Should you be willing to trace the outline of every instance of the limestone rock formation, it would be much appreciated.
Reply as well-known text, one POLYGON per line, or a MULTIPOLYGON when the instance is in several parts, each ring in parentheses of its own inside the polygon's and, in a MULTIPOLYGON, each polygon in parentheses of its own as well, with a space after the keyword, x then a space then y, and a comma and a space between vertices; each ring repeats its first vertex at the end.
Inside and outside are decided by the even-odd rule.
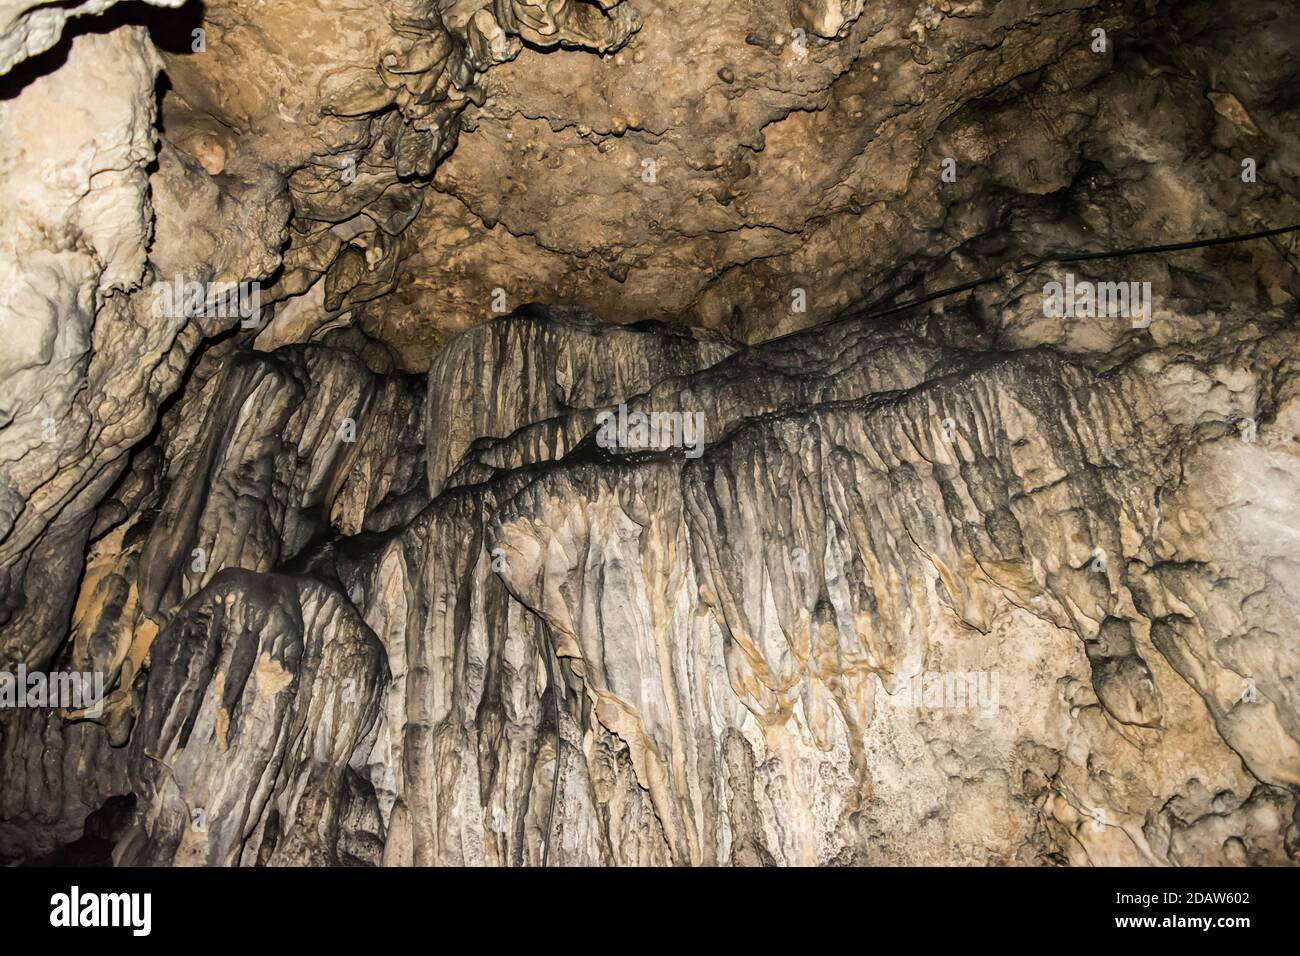
POLYGON ((1069 4, 831 0, 406 0, 390 5, 214 0, 199 6, 9 3, 0 13, 0 207, 9 226, 0 268, 0 861, 189 865, 1295 864, 1300 861, 1300 654, 1292 633, 1300 606, 1300 271, 1300 151, 1294 88, 1300 13, 1281 0, 1069 4), (96 700, 53 700, 54 675, 93 675, 96 700), (45 680, 39 701, 9 678, 20 670, 45 680))
MULTIPOLYGON (((73 18, 101 14, 116 4, 119 0, 82 0, 82 2, 56 5, 45 3, 40 0, 6 0, 0 7, 0 74, 7 72, 26 58, 45 52, 58 42, 68 21, 73 18)), ((185 0, 146 0, 151 4, 162 7, 178 7, 185 0)))

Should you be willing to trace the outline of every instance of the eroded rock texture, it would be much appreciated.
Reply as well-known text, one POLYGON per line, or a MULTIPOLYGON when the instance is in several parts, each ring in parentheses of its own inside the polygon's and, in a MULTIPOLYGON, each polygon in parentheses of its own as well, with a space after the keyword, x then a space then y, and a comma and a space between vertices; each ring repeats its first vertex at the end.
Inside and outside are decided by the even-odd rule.
POLYGON ((1300 343, 1296 233, 1156 252, 1146 248, 1300 223, 1296 9, 1288 3, 863 3, 858 0, 492 0, 277 4, 213 0, 201 9, 15 4, 0 12, 5 240, 0 251, 0 668, 101 674, 103 707, 0 707, 0 858, 162 865, 656 864, 1285 864, 1300 861, 1300 653, 1293 633, 1300 605, 1300 343), (1046 289, 1068 283, 1149 283, 1151 310, 1051 311, 1046 289))

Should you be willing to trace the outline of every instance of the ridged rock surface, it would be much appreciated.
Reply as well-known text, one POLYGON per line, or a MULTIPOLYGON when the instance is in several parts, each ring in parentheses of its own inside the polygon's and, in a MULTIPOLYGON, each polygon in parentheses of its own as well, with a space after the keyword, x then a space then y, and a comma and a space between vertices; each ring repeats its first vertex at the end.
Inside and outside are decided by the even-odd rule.
POLYGON ((125 741, 93 773, 139 801, 115 851, 120 862, 483 864, 584 863, 1288 863, 1296 852, 1295 794, 1300 782, 1300 728, 1292 686, 1300 661, 1285 636, 1300 597, 1285 518, 1300 502, 1296 452, 1296 332, 1263 319, 1228 318, 1212 340, 1141 349, 1117 365, 1036 350, 991 351, 965 309, 902 320, 853 319, 746 351, 660 329, 599 328, 589 317, 533 309, 466 334, 431 376, 429 407, 459 408, 487 434, 458 444, 461 479, 427 500, 420 442, 402 438, 424 414, 412 383, 369 379, 346 352, 295 347, 264 358, 225 356, 168 417, 161 503, 141 513, 113 565, 117 599, 83 597, 76 648, 123 661, 105 729, 125 741), (630 410, 705 411, 704 452, 601 447, 599 398, 630 410), (206 570, 166 581, 161 546, 184 550, 199 539, 213 542, 206 570), (376 471, 371 448, 389 470, 389 495, 350 503, 343 489, 376 471), (322 413, 360 409, 355 451, 342 454, 322 413), (967 681, 963 704, 928 683, 936 673, 967 681), (596 337, 599 373, 574 371, 596 337), (305 403, 293 383, 309 370, 318 394, 305 403), (1236 428, 1243 416, 1262 418, 1251 441, 1236 428))
POLYGON ((1300 224, 1300 118, 1293 92, 1300 12, 1284 0, 1223 4, 804 0, 405 0, 392 4, 215 0, 200 5, 0 2, 0 488, 0 670, 98 672, 107 684, 103 710, 0 707, 0 861, 168 864, 1275 864, 1300 862, 1300 654, 1293 636, 1300 596, 1299 233, 1167 252, 1144 247, 1300 224), (1151 282, 1152 320, 1049 315, 1043 290, 1075 280, 1151 282), (692 433, 608 434, 639 417, 697 424, 692 433), (230 313, 220 291, 253 285, 261 311, 230 313), (194 283, 202 301, 181 309, 167 291, 194 283))

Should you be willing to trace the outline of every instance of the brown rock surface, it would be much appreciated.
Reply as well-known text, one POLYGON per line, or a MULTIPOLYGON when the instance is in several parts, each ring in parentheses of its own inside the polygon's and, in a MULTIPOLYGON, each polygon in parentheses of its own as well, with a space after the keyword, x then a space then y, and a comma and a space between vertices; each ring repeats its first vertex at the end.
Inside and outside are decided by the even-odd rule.
POLYGON ((1294 98, 1300 13, 1281 0, 1116 3, 802 0, 432 0, 122 5, 0 3, 0 215, 9 227, 0 249, 0 679, 17 669, 99 674, 103 707, 0 704, 0 861, 40 860, 100 840, 119 864, 1276 864, 1300 861, 1300 659, 1292 633, 1300 604, 1298 234, 1244 235, 1300 222, 1300 118, 1294 98), (1047 306, 1054 283, 1109 295, 1064 314, 1047 306))

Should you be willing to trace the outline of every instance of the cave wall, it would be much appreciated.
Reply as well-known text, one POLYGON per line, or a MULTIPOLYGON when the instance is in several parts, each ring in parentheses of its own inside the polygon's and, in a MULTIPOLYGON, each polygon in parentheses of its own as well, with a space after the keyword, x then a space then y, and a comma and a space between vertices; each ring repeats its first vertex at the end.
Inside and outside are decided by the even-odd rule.
POLYGON ((0 656, 4 668, 95 670, 109 685, 103 713, 0 710, 0 858, 29 861, 107 831, 115 862, 157 864, 1288 863, 1299 854, 1300 714, 1295 697, 1296 322, 1296 235, 1061 265, 1048 257, 1238 234, 1297 222, 1296 12, 1286 3, 954 3, 419 2, 265 6, 229 0, 196 8, 7 5, 0 13, 6 243, 0 250, 0 656), (1044 313, 1042 290, 1068 270, 1082 280, 1150 281, 1158 308, 1146 327, 1119 315, 1067 320, 1044 313), (602 428, 618 411, 702 416, 698 448, 604 442, 602 428), (978 706, 935 706, 931 675, 971 675, 978 706), (1002 280, 885 317, 882 309, 1010 267, 1002 280))

